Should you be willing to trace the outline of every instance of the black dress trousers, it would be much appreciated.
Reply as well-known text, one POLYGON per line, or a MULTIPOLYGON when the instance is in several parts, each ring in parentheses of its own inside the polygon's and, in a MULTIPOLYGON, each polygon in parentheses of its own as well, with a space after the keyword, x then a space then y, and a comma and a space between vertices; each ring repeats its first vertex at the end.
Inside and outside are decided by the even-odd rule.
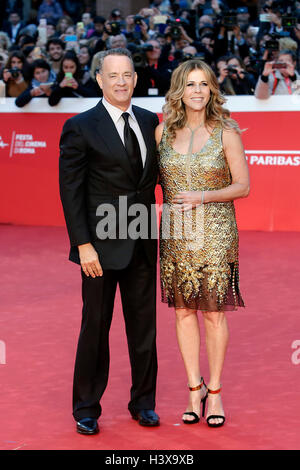
POLYGON ((86 276, 82 270, 82 296, 83 302, 81 330, 79 337, 75 364, 73 388, 73 416, 77 420, 87 417, 98 418, 101 414, 100 400, 107 386, 109 370, 109 334, 117 285, 119 284, 130 359, 132 384, 130 393, 129 410, 136 411, 155 408, 155 397, 157 370, 156 335, 156 266, 150 266, 145 253, 141 240, 137 240, 131 261, 126 268, 118 270, 103 270, 103 276, 94 278, 86 276))

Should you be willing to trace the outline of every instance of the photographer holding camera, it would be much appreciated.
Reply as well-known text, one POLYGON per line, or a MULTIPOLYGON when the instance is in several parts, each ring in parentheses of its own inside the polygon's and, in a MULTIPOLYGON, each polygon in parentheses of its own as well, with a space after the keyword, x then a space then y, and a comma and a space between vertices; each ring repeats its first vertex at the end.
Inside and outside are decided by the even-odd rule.
POLYGON ((137 60, 137 54, 133 52, 133 59, 135 63, 135 67, 138 77, 137 84, 135 88, 134 95, 135 97, 148 96, 164 96, 169 89, 172 70, 172 64, 166 59, 165 54, 162 54, 162 48, 158 40, 152 39, 139 48, 138 56, 138 63, 137 60))
POLYGON ((219 81, 221 91, 228 95, 253 95, 255 87, 255 78, 251 74, 247 73, 246 68, 241 59, 238 56, 232 55, 226 58, 226 64, 224 58, 220 58, 220 59, 217 63, 217 67, 219 71, 218 81, 219 81))
POLYGON ((28 87, 28 82, 25 80, 23 71, 26 60, 22 52, 20 51, 13 51, 10 55, 3 70, 3 79, 5 83, 5 93, 6 97, 17 97, 28 87))
POLYGON ((292 85, 300 78, 299 74, 296 70, 296 56, 294 52, 287 50, 283 50, 279 52, 277 60, 266 61, 262 72, 257 82, 255 90, 255 97, 259 99, 266 99, 273 95, 292 94, 296 92, 297 88, 292 85))
POLYGON ((128 15, 125 20, 126 22, 126 28, 121 31, 126 36, 127 40, 131 42, 148 41, 149 37, 148 32, 148 27, 144 17, 141 15, 128 15))

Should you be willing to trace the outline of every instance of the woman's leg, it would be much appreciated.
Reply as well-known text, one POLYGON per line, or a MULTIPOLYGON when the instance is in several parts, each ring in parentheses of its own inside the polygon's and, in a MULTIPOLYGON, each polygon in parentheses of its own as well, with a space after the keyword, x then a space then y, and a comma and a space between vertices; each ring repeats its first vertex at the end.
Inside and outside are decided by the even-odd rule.
MULTIPOLYGON (((206 344, 207 352, 210 374, 210 378, 207 384, 208 388, 212 390, 220 389, 221 375, 228 343, 229 335, 227 320, 224 312, 203 312, 206 337, 206 344)), ((208 394, 208 403, 207 416, 212 415, 219 415, 224 416, 224 412, 222 404, 221 395, 219 394, 208 394)), ((212 424, 222 422, 222 419, 211 419, 212 424)))
MULTIPOLYGON (((183 360, 187 375, 188 384, 192 387, 197 387, 200 383, 201 376, 200 369, 200 362, 199 358, 200 352, 200 334, 198 318, 196 310, 179 308, 175 310, 176 312, 176 329, 178 344, 183 360)), ((186 411, 193 411, 200 417, 200 400, 205 394, 206 390, 204 387, 200 390, 190 392, 190 397, 189 404, 186 411)), ((184 420, 195 420, 191 415, 185 415, 184 420)))

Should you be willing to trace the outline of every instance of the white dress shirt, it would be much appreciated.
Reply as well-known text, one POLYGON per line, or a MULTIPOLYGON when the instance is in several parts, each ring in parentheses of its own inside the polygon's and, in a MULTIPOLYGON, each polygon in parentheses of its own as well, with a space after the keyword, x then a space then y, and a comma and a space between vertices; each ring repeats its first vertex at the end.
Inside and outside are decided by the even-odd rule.
POLYGON ((130 126, 134 131, 138 140, 140 148, 143 166, 145 165, 147 150, 141 130, 134 114, 132 110, 132 106, 131 103, 129 107, 126 111, 122 111, 122 110, 112 105, 103 97, 102 103, 107 110, 116 127, 124 146, 124 130, 125 122, 123 118, 122 119, 122 114, 125 112, 129 113, 129 119, 128 121, 130 126))

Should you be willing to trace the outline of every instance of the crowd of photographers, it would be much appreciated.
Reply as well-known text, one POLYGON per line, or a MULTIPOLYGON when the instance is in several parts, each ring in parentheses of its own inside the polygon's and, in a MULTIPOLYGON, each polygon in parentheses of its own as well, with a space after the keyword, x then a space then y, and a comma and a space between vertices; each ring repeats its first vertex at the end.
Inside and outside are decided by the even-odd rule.
POLYGON ((7 3, 0 27, 0 74, 2 93, 9 97, 15 97, 17 106, 22 107, 36 96, 47 98, 50 106, 54 106, 64 97, 101 97, 101 92, 95 80, 95 73, 99 52, 110 48, 123 47, 130 49, 138 77, 134 96, 164 96, 169 88, 172 71, 182 62, 196 57, 206 61, 215 70, 222 92, 227 95, 254 95, 261 100, 275 94, 291 94, 299 92, 300 85, 299 66, 300 18, 300 1, 267 0, 259 9, 255 0, 237 2, 228 0, 155 0, 136 14, 124 18, 120 10, 114 8, 107 19, 93 14, 93 2, 78 2, 47 0, 36 2, 37 8, 31 11, 30 18, 23 18, 23 2, 17 1, 7 3))

